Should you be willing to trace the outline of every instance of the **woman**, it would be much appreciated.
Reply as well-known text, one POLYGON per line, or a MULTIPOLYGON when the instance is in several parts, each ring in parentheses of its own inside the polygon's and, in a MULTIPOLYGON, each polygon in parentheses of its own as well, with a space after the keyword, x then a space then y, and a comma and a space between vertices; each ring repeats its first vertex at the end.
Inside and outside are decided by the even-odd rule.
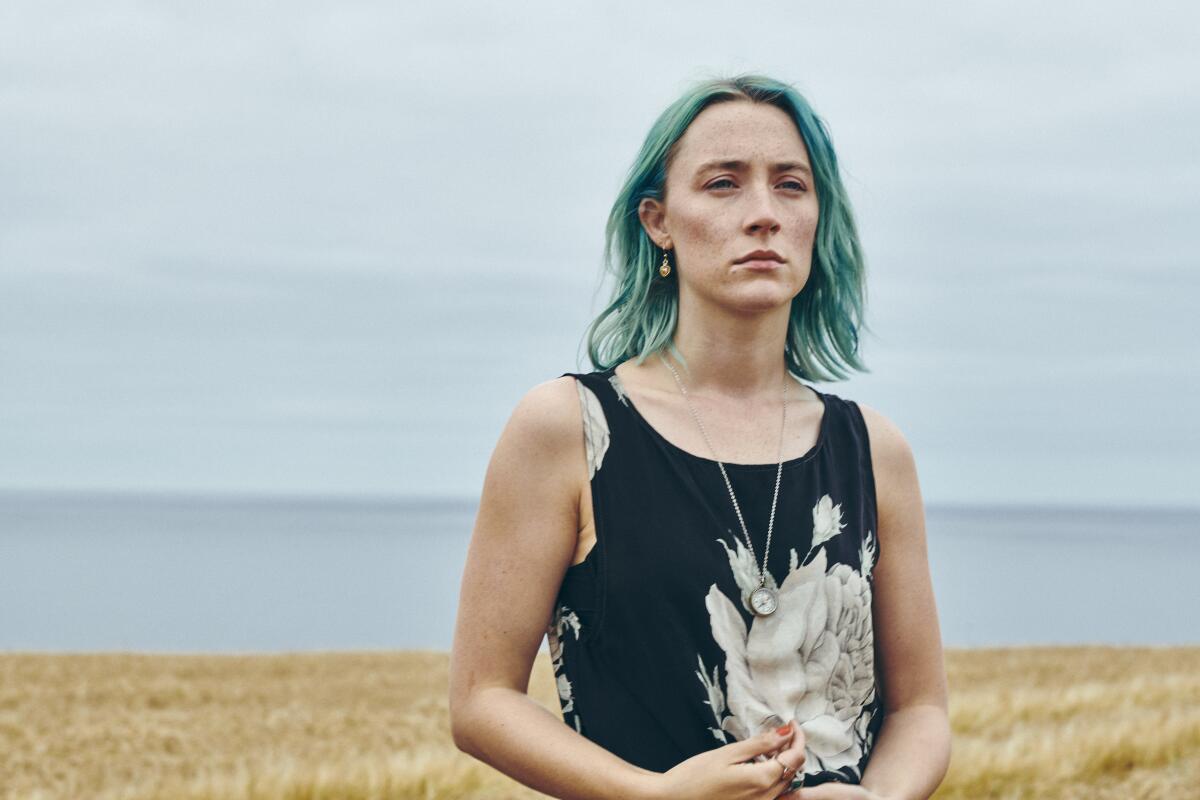
POLYGON ((618 278, 614 300, 589 329, 590 373, 570 373, 532 388, 517 405, 489 463, 464 575, 451 662, 450 708, 457 747, 540 792, 563 798, 927 798, 946 774, 950 750, 946 678, 926 551, 922 503, 912 453, 898 429, 878 412, 801 382, 845 377, 847 367, 864 370, 857 355, 863 292, 863 263, 853 219, 826 128, 798 91, 766 77, 751 75, 696 85, 659 116, 609 217, 606 259, 618 278), (548 635, 565 725, 526 696, 531 666, 544 633, 548 635))

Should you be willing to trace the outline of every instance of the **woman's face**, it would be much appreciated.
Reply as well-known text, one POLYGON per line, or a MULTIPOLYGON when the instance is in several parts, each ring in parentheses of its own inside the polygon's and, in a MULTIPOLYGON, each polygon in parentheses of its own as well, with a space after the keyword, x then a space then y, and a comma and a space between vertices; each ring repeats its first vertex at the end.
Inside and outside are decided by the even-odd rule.
POLYGON ((740 100, 716 103, 699 113, 677 143, 675 156, 668 169, 663 202, 645 198, 638 211, 645 230, 660 247, 671 250, 681 295, 692 294, 699 300, 742 312, 761 311, 787 303, 803 288, 809 276, 819 207, 807 149, 792 119, 774 105, 740 100), (750 253, 760 250, 774 251, 766 260, 743 261, 750 253))

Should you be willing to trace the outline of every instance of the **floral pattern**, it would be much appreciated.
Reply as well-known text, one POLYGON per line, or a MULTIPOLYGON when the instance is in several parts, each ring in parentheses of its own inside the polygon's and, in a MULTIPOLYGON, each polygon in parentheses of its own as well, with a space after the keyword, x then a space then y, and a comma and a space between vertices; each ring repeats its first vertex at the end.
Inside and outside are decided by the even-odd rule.
POLYGON ((771 616, 754 616, 749 606, 749 593, 760 584, 753 555, 738 541, 732 551, 722 539, 744 611, 752 617, 749 628, 734 602, 713 583, 704 599, 714 639, 725 653, 725 687, 722 691, 717 665, 709 673, 699 655, 699 676, 716 724, 709 729, 720 742, 745 739, 794 719, 806 736, 806 758, 803 771, 795 776, 792 786, 802 785, 806 774, 840 770, 843 777, 861 781, 860 765, 875 736, 870 726, 875 709, 875 679, 870 577, 877 551, 872 532, 868 531, 860 547, 861 572, 844 563, 828 566, 825 544, 844 531, 841 509, 827 493, 812 507, 813 533, 810 549, 803 559, 791 549, 788 572, 781 585, 768 573, 765 584, 778 590, 779 607, 771 616))
POLYGON ((627 406, 629 405, 628 395, 620 379, 614 371, 609 375, 609 381, 619 401, 623 404, 627 406))
POLYGON ((569 629, 573 632, 575 639, 579 639, 581 627, 580 621, 576 613, 564 605, 559 605, 556 610, 547 629, 547 635, 552 665, 556 679, 557 689, 564 718, 568 724, 573 724, 576 730, 582 733, 582 722, 578 711, 575 707, 572 686, 565 671, 563 646, 564 634, 569 629))
POLYGON ((600 468, 609 445, 610 437, 609 427, 600 402, 594 392, 581 381, 576 381, 580 399, 585 439, 586 454, 589 470, 589 481, 600 468))
MULTIPOLYGON (((576 730, 582 732, 582 722, 574 702, 573 688, 565 668, 564 647, 567 631, 573 633, 575 641, 579 639, 582 625, 577 614, 566 605, 559 605, 553 614, 546 633, 564 721, 574 726, 576 730)), ((581 405, 586 455, 590 481, 602 465, 610 443, 610 430, 600 401, 594 391, 576 378, 576 383, 581 405)))
MULTIPOLYGON (((718 539, 724 549, 736 591, 726 592, 713 582, 702 597, 712 639, 725 659, 709 666, 698 652, 695 673, 701 685, 709 732, 719 745, 747 738, 792 720, 805 734, 806 759, 790 788, 806 785, 806 777, 861 783, 861 771, 882 718, 876 684, 872 612, 872 573, 878 559, 878 543, 872 531, 865 531, 854 553, 840 537, 849 528, 841 506, 825 493, 811 506, 812 535, 807 553, 789 550, 788 567, 780 582, 768 571, 764 583, 778 592, 778 609, 764 618, 753 614, 748 596, 760 583, 757 563, 742 541, 718 539), (836 561, 858 556, 858 567, 836 561)), ((583 735, 584 728, 567 666, 584 631, 578 613, 558 601, 547 628, 551 660, 564 721, 583 735)), ((597 393, 578 378, 589 480, 600 471, 610 447, 610 428, 597 393)), ((629 395, 614 371, 607 377, 617 402, 630 408, 629 395)))

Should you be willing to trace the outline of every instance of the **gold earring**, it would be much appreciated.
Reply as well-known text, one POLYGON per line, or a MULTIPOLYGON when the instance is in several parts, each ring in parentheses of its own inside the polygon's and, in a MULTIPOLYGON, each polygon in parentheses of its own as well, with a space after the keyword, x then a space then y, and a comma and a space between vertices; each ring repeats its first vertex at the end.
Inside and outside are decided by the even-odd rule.
POLYGON ((660 276, 665 278, 671 273, 671 268, 668 262, 667 250, 663 250, 663 259, 659 269, 660 276))

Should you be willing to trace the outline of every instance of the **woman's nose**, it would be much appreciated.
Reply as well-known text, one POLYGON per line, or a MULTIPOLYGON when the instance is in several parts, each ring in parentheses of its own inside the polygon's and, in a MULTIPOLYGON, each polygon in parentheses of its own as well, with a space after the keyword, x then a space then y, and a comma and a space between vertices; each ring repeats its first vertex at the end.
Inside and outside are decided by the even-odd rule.
POLYGON ((774 205, 774 199, 769 188, 749 192, 747 213, 745 225, 747 231, 752 233, 765 229, 774 232, 778 230, 780 225, 778 215, 774 205))

